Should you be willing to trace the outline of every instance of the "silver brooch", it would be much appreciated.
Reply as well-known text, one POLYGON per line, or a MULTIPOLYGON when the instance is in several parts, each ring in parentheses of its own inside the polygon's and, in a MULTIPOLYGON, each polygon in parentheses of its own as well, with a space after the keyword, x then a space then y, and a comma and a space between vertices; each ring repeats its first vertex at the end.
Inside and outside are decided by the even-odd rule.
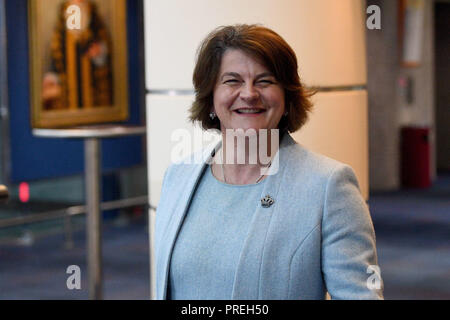
POLYGON ((261 203, 262 207, 267 208, 268 208, 274 203, 274 199, 269 195, 266 195, 265 197, 261 199, 261 203))

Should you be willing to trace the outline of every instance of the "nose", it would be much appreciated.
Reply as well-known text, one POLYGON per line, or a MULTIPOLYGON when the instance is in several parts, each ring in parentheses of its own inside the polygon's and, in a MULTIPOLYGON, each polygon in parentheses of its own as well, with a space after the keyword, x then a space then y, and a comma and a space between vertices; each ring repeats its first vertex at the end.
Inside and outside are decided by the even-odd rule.
POLYGON ((240 94, 241 99, 248 103, 252 103, 256 102, 259 98, 259 93, 255 87, 254 88, 253 84, 250 83, 243 86, 241 91, 240 94))

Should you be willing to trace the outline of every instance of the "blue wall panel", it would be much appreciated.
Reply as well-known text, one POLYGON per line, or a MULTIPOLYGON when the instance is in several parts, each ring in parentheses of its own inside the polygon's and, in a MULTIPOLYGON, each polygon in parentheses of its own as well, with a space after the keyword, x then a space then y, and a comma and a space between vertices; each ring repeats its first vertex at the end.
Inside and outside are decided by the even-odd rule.
MULTIPOLYGON (((39 138, 33 136, 31 132, 30 111, 29 53, 27 0, 6 1, 7 30, 8 34, 8 71, 11 159, 11 172, 10 181, 14 183, 39 179, 52 178, 77 174, 84 172, 84 160, 83 140, 39 138)), ((141 32, 138 17, 138 0, 127 0, 128 69, 129 81, 129 99, 130 117, 126 124, 140 124, 144 123, 140 113, 140 96, 145 93, 141 92, 140 73, 143 67, 139 65, 140 36, 141 32)), ((102 169, 106 171, 133 166, 143 163, 142 136, 137 136, 102 140, 102 169)))

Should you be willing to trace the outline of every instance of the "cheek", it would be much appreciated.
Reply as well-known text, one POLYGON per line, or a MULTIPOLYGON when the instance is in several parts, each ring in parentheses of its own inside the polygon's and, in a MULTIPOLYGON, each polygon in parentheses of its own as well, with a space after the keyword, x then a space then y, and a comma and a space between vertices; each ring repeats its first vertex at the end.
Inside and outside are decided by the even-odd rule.
POLYGON ((270 102, 271 106, 277 109, 277 111, 278 111, 282 112, 284 109, 285 100, 283 92, 282 92, 277 91, 273 92, 267 97, 270 102))
POLYGON ((217 89, 214 93, 214 99, 213 97, 214 105, 217 108, 221 108, 228 107, 233 103, 234 99, 235 99, 232 91, 225 89, 217 89))

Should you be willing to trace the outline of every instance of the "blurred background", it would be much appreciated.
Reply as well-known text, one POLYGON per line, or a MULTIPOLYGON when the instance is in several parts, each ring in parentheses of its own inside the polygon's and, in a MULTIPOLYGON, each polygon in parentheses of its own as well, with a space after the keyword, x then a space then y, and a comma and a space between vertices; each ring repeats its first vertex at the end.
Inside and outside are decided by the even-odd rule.
MULTIPOLYGON (((144 127, 147 134, 98 139, 101 146, 99 186, 103 207, 101 233, 102 255, 102 299, 150 299, 150 270, 149 225, 158 204, 164 170, 170 163, 171 151, 176 142, 170 138, 175 129, 183 129, 195 138, 202 129, 187 122, 188 109, 194 97, 191 78, 197 46, 210 31, 220 25, 239 23, 261 23, 279 33, 296 51, 301 79, 308 86, 319 90, 314 97, 315 110, 306 126, 292 135, 298 142, 313 150, 351 165, 357 174, 362 194, 369 205, 376 233, 379 265, 384 282, 386 299, 450 299, 450 1, 440 0, 249 0, 212 2, 205 0, 0 0, 0 184, 7 187, 9 195, 0 205, 0 299, 91 299, 88 273, 86 152, 83 138, 48 138, 36 133, 43 128, 62 129, 84 124, 144 127), (98 80, 96 70, 107 70, 111 98, 108 104, 81 104, 66 107, 59 93, 74 90, 74 96, 85 97, 98 80), (89 17, 89 23, 81 26, 81 32, 72 34, 60 25, 62 5, 78 4, 89 17), (70 265, 80 266, 82 288, 69 290, 66 282, 70 274, 65 272, 70 265), (75 75, 70 73, 70 40, 76 43, 73 64, 83 65, 83 59, 91 59, 92 71, 85 73, 83 67, 74 67, 75 75), (58 59, 61 55, 66 59, 62 70, 58 68, 58 59), (44 107, 62 102, 62 109, 44 107)), ((204 140, 193 147, 200 148, 204 140)))

